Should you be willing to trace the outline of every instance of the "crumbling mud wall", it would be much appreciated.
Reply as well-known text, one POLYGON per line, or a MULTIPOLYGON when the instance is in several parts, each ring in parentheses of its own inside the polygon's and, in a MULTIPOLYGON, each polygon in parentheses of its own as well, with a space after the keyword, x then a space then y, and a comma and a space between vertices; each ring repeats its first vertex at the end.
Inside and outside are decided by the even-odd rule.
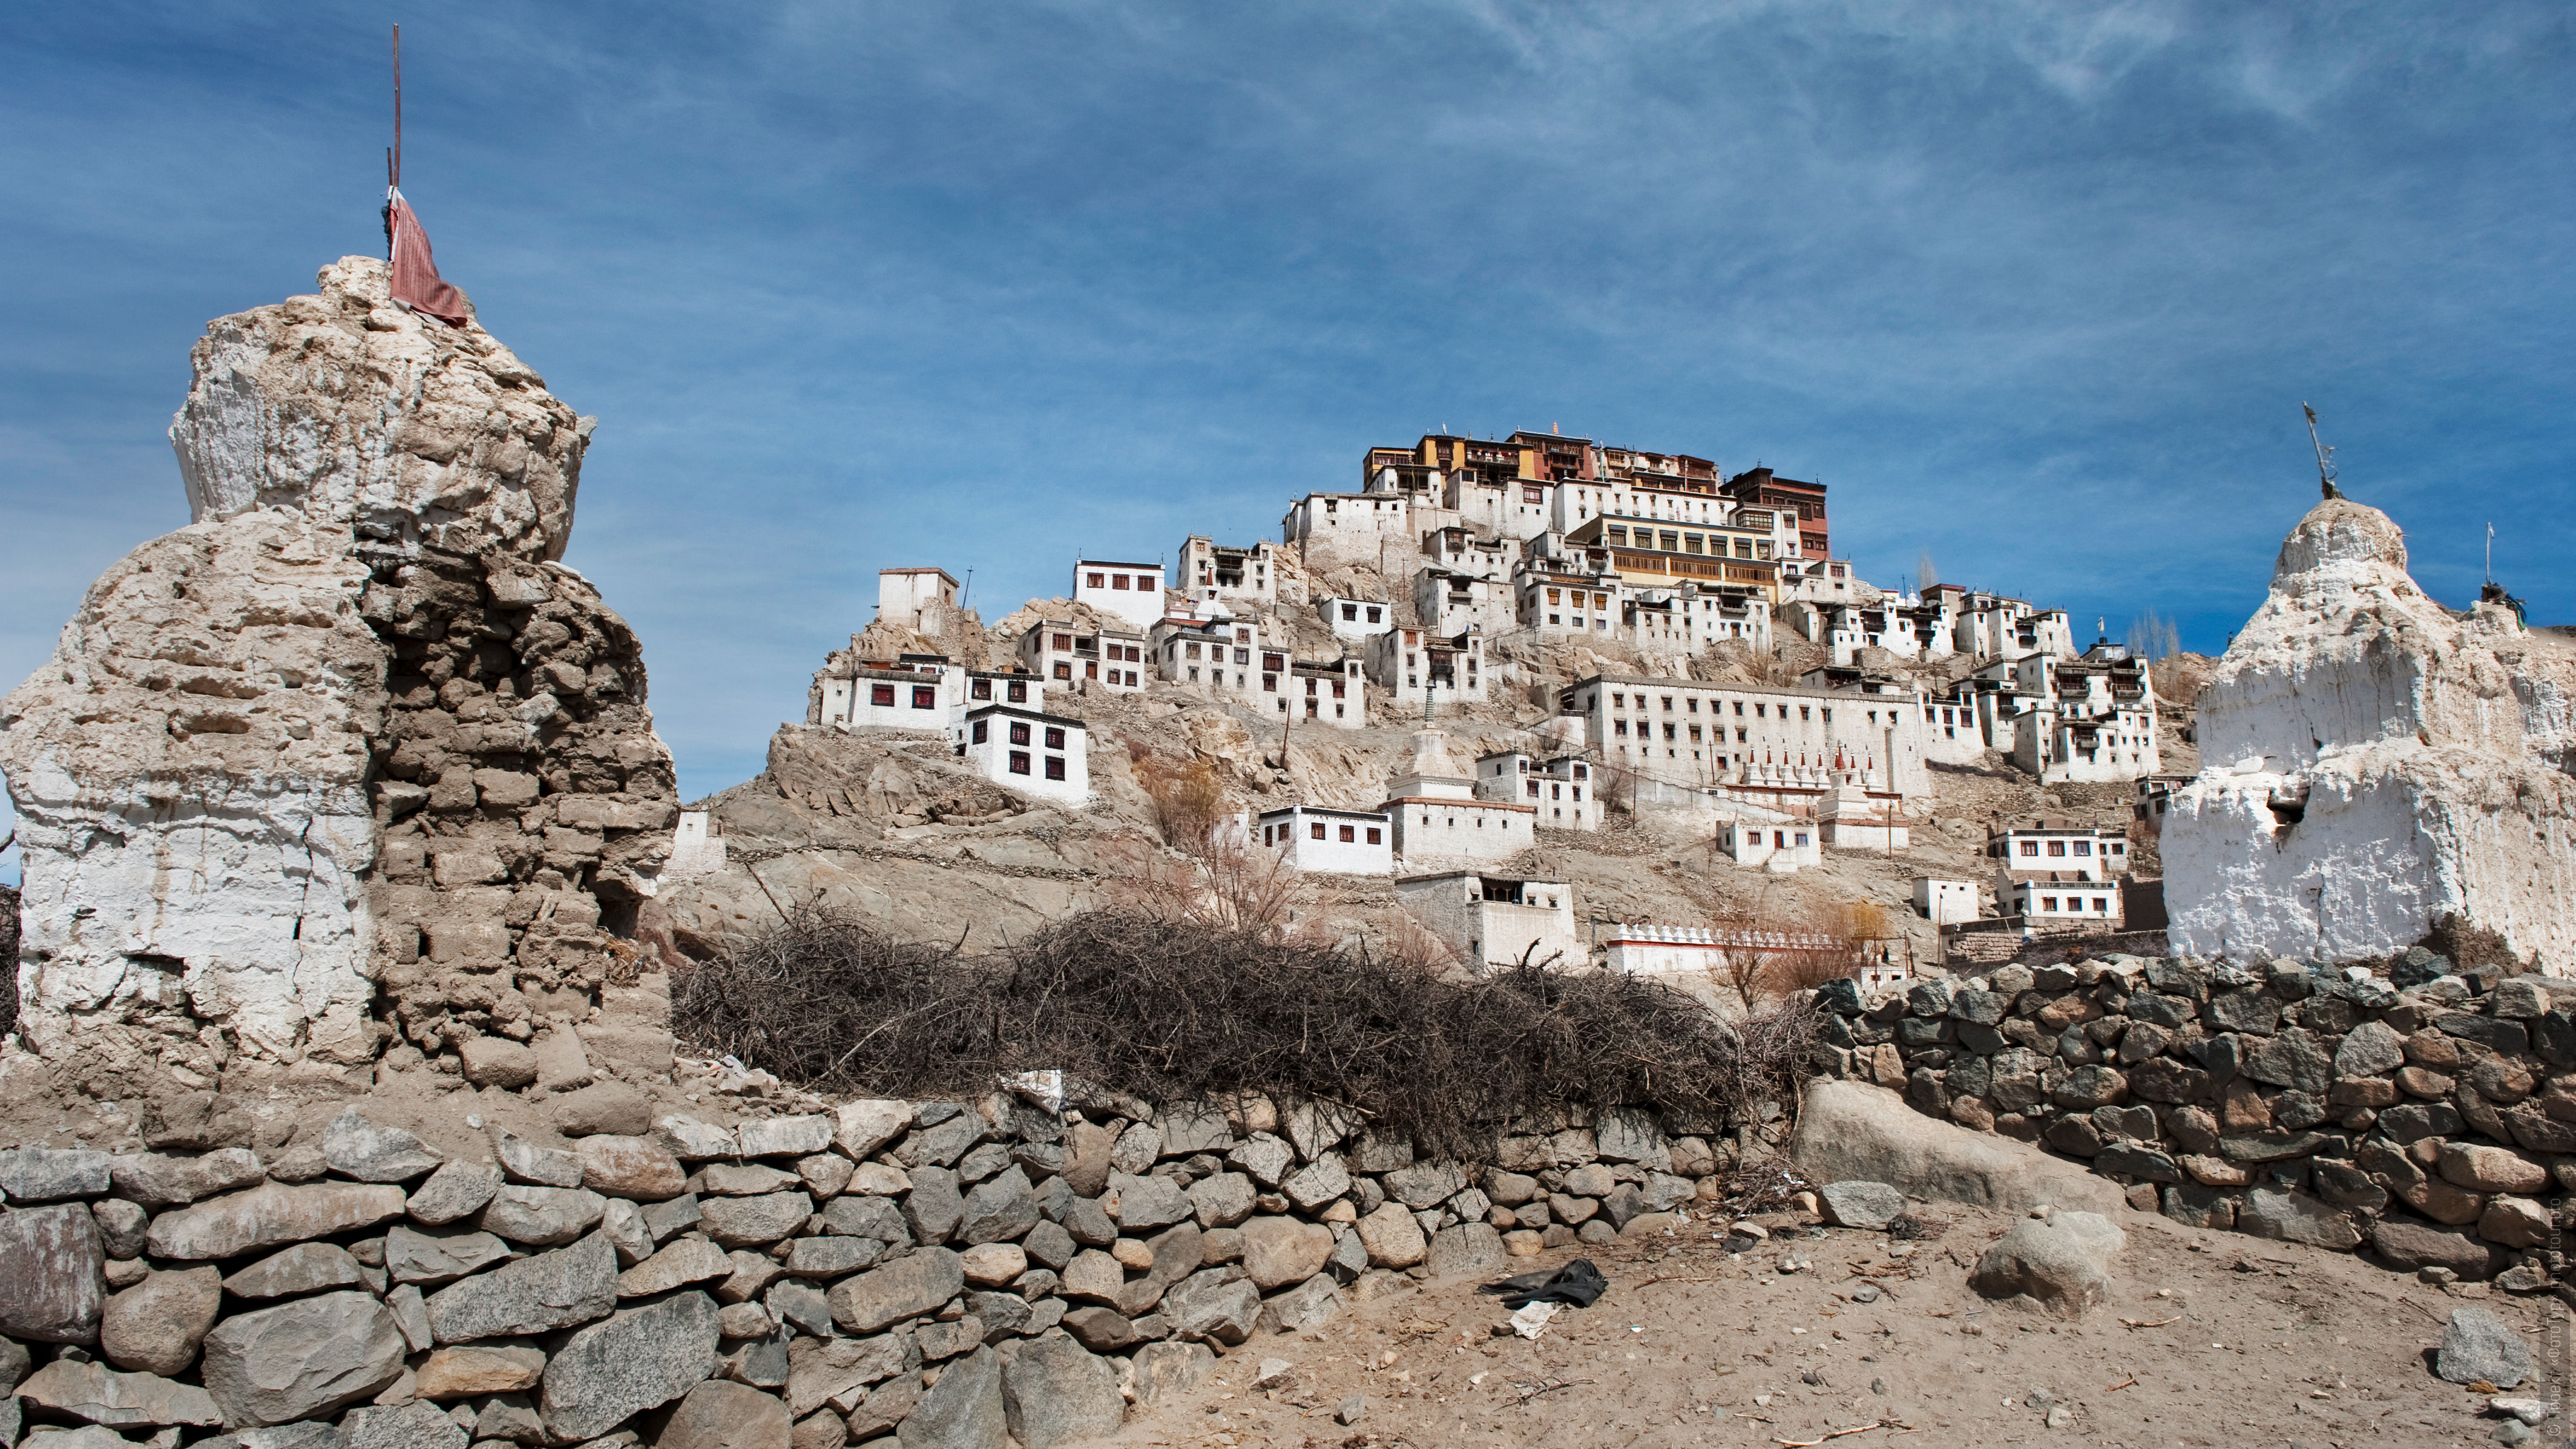
POLYGON ((373 821, 381 845, 367 900, 377 927, 373 965, 394 1032, 419 1053, 516 1088, 535 1080, 539 1057, 524 1044, 566 1032, 587 1044, 587 1055, 667 1076, 671 1059, 668 1032, 630 1012, 593 1016, 642 971, 629 938, 668 852, 677 806, 672 760, 651 730, 641 649, 632 632, 573 570, 492 553, 462 556, 427 547, 414 556, 378 555, 362 608, 392 658, 385 725, 374 743, 373 821))
POLYGON ((2320 503, 2286 539, 2268 597, 2219 662, 2198 716, 2201 775, 2174 796, 2160 841, 2175 950, 2244 960, 2284 954, 2338 961, 2391 954, 2423 939, 2441 917, 2456 914, 2495 931, 2554 970, 2576 970, 2576 651, 2561 636, 2525 630, 2508 608, 2488 603, 2456 615, 2427 598, 2408 576, 2403 535, 2383 512, 2338 498, 2320 503))
POLYGON ((2538 975, 2450 974, 2443 959, 2416 947, 2393 964, 2393 980, 2282 959, 2255 966, 2119 956, 1928 983, 1871 1002, 1838 987, 1825 990, 1827 1072, 1901 1090, 1919 1112, 2038 1144, 2124 1186, 2133 1206, 2191 1224, 2347 1251, 2366 1245, 2394 1268, 2436 1267, 2529 1293, 2548 1289, 2569 1270, 2557 1246, 2566 1193, 2576 1190, 2576 982, 2538 975))
POLYGON ((473 1040, 502 1056, 589 1031, 597 1054, 668 1072, 668 1032, 608 996, 639 973, 622 942, 656 877, 675 815, 671 759, 652 731, 639 645, 582 578, 561 565, 589 424, 546 392, 541 379, 478 327, 444 328, 388 304, 383 262, 350 257, 321 271, 321 292, 217 320, 193 353, 197 377, 170 433, 198 522, 139 548, 94 584, 48 665, 0 703, 0 761, 22 823, 26 935, 16 956, 23 1043, 103 1098, 209 1083, 235 1058, 344 1067, 367 1063, 397 1037, 454 1073, 473 1040))

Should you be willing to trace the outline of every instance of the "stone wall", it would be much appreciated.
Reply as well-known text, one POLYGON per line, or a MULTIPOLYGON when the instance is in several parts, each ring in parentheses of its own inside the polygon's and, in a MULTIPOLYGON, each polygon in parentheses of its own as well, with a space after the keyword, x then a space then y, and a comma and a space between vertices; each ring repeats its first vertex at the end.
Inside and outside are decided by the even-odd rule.
POLYGON ((649 1110, 633 1091, 601 1087, 552 1099, 544 1141, 490 1128, 487 1149, 448 1157, 351 1107, 292 1142, 122 1154, 34 1148, 0 1153, 0 1395, 32 1419, 129 1431, 229 1429, 220 1449, 306 1443, 271 1426, 343 1424, 349 1444, 630 1443, 819 1449, 901 1433, 904 1445, 999 1444, 1005 1428, 1027 1449, 1117 1430, 1127 1407, 1191 1385, 1223 1351, 1326 1322, 1344 1302, 1405 1291, 1416 1278, 1494 1271, 1512 1256, 1672 1223, 1663 1214, 1715 1191, 1723 1146, 1665 1134, 1651 1115, 1623 1110, 1500 1137, 1493 1168, 1418 1160, 1405 1142, 1354 1132, 1333 1110, 1249 1102, 1157 1108, 1040 1073, 979 1102, 852 1101, 831 1111, 722 1123, 649 1110))
POLYGON ((2576 980, 2544 976, 2448 975, 2445 961, 2416 947, 2381 975, 2279 959, 2261 967, 2121 956, 1930 982, 1870 1004, 1853 991, 1827 988, 1826 1069, 1901 1090, 1920 1112, 2038 1144, 2126 1187, 2133 1205, 2191 1224, 2351 1251, 2366 1244, 2395 1267, 2434 1266, 2532 1292, 2550 1286, 2562 1270, 2544 1197, 2576 1188, 2576 980))

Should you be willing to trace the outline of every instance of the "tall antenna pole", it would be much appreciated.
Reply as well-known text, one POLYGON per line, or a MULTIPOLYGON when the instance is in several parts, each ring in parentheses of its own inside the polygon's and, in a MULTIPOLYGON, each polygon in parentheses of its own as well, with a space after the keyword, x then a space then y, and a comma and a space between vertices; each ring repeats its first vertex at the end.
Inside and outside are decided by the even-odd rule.
POLYGON ((2315 452, 2322 492, 2329 498, 2340 495, 2334 485, 2338 473, 2331 459, 2335 448, 2322 444, 2317 427, 2318 417, 2313 408, 2303 402, 2302 405, 2315 452))
POLYGON ((394 122, 394 142, 389 151, 389 186, 399 187, 402 155, 402 95, 400 57, 400 29, 398 24, 392 27, 392 54, 394 122))

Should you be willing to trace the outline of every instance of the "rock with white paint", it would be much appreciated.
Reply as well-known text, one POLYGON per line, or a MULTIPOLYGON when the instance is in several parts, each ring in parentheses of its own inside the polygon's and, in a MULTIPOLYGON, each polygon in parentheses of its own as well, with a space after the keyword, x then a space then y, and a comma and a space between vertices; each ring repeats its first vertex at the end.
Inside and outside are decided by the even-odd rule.
POLYGON ((2160 842, 2174 950, 2241 961, 2283 955, 2339 960, 2392 954, 2418 942, 2442 914, 2459 914, 2554 962, 2576 955, 2576 854, 2564 846, 2576 818, 2576 781, 2560 765, 2576 742, 2576 650, 2561 638, 2528 632, 2504 604, 2481 603, 2458 615, 2433 602, 2409 576, 2403 534, 2383 512, 2347 500, 2325 500, 2284 541, 2269 595, 2220 661, 2198 708, 2201 775, 2174 794, 2160 842))

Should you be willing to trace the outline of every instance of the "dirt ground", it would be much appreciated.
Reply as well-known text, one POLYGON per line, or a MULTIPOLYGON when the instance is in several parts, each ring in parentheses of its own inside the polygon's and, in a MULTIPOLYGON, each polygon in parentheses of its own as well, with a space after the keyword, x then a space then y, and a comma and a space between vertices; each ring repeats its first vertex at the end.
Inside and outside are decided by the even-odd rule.
MULTIPOLYGON (((1789 1227, 1734 1260, 1714 1240, 1718 1223, 1514 1261, 1495 1275, 1590 1257, 1612 1284, 1594 1308, 1561 1311, 1536 1341, 1494 1335, 1508 1315, 1464 1280, 1350 1306, 1321 1333, 1259 1338, 1231 1351, 1199 1389, 1127 1424, 1120 1445, 1374 1449, 1546 1444, 1555 1449, 1817 1444, 1863 1449, 1872 1444, 2177 1446, 2432 1446, 2489 1444, 2501 1420, 2484 1416, 2488 1396, 2435 1379, 2428 1360, 2459 1297, 2353 1256, 2185 1228, 2150 1214, 2124 1214, 2128 1245, 2112 1300, 2073 1323, 1979 1297, 1965 1285, 1970 1264, 2013 1220, 1977 1210, 1929 1207, 1948 1226, 1931 1240, 1900 1245, 1882 1233, 1789 1227), (1270 1358, 1295 1365, 1285 1386, 1257 1393, 1248 1386, 1270 1358), (1365 1407, 1347 1427, 1335 1415, 1355 1395, 1365 1407), (1811 1271, 1779 1272, 1783 1257, 1812 1258, 1811 1271), (1864 1281, 1881 1285, 1877 1302, 1853 1301, 1864 1281)), ((2566 1380, 2565 1311, 2554 1299, 2521 1300, 2465 1289, 2523 1333, 2553 1381, 2518 1392, 2555 1400, 2566 1380)), ((2548 1420, 2531 1443, 2556 1445, 2567 1433, 2564 1419, 2548 1420)))

